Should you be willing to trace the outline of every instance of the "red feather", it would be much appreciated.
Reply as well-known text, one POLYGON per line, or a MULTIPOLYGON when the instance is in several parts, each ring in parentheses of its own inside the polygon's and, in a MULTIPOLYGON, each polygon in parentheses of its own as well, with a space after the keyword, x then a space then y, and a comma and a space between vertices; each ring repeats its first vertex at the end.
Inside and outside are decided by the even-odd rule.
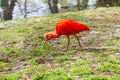
POLYGON ((60 20, 56 25, 56 33, 52 32, 50 32, 46 33, 46 39, 45 43, 49 40, 55 38, 57 38, 62 35, 66 35, 68 39, 68 43, 65 49, 63 50, 66 51, 67 50, 70 43, 70 39, 69 36, 72 35, 73 35, 77 38, 80 49, 82 46, 80 44, 79 38, 75 35, 83 31, 90 31, 90 28, 87 26, 83 24, 77 22, 73 20, 67 19, 63 19, 65 20, 60 20))
POLYGON ((79 23, 73 20, 70 20, 66 19, 64 20, 60 20, 56 25, 56 33, 59 35, 66 35, 67 36, 77 34, 80 32, 88 30, 90 30, 86 25, 82 24, 79 23))

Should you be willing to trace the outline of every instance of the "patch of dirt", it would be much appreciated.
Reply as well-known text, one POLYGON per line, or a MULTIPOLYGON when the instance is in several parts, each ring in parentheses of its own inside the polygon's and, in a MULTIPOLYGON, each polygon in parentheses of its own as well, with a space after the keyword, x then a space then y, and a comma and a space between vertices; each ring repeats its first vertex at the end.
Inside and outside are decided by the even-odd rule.
POLYGON ((17 61, 15 65, 15 66, 7 68, 0 72, 0 74, 6 74, 13 73, 17 71, 19 71, 23 69, 29 68, 31 66, 26 64, 28 64, 28 62, 26 61, 17 61))
POLYGON ((114 31, 114 35, 118 38, 116 39, 120 39, 120 25, 116 25, 118 26, 115 26, 114 31))

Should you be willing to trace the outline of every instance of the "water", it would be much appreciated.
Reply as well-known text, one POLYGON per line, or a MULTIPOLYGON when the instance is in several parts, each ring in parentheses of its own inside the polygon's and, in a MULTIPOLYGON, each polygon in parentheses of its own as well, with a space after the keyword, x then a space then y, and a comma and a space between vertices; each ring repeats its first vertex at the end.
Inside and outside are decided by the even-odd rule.
POLYGON ((77 0, 67 0, 68 3, 75 5, 77 4, 77 0))
MULTIPOLYGON (((47 15, 51 13, 49 9, 49 7, 47 3, 45 3, 41 0, 28 0, 27 9, 27 17, 40 16, 47 15)), ((13 12, 13 19, 25 18, 24 17, 24 0, 18 0, 18 1, 15 6, 13 12)), ((89 0, 88 3, 88 7, 89 9, 93 9, 97 7, 95 6, 96 4, 96 0, 89 0)), ((73 5, 76 5, 77 4, 77 0, 67 0, 67 3, 69 3, 73 5)), ((58 9, 61 10, 61 6, 63 5, 59 4, 58 5, 58 9)), ((3 11, 0 9, 0 14, 3 14, 1 12, 3 11)), ((83 0, 80 0, 81 3, 83 0)))
MULTIPOLYGON (((36 16, 41 16, 50 14, 50 12, 49 7, 47 3, 44 3, 40 0, 29 0, 27 6, 27 17, 36 16)), ((24 18, 24 1, 22 0, 21 1, 19 0, 21 4, 20 3, 21 7, 20 8, 18 2, 14 8, 13 15, 13 19, 24 18)))
POLYGON ((88 2, 88 6, 86 6, 90 9, 95 9, 96 8, 96 4, 97 0, 89 0, 88 2))

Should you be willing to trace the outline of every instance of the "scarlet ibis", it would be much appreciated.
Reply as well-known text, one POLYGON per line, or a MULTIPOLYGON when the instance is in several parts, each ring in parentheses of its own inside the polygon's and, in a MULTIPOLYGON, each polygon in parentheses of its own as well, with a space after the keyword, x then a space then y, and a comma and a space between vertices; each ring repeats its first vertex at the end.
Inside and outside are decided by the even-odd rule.
POLYGON ((54 38, 58 38, 62 35, 65 35, 67 37, 68 41, 67 45, 66 45, 65 49, 61 50, 64 51, 66 51, 68 49, 70 42, 70 35, 74 35, 76 38, 78 42, 80 48, 82 48, 81 44, 80 46, 80 41, 77 35, 75 34, 77 34, 84 31, 88 31, 89 33, 90 29, 89 27, 85 25, 75 21, 76 20, 65 19, 64 20, 60 20, 56 25, 56 32, 50 32, 46 33, 45 37, 46 39, 44 44, 48 41, 54 38))

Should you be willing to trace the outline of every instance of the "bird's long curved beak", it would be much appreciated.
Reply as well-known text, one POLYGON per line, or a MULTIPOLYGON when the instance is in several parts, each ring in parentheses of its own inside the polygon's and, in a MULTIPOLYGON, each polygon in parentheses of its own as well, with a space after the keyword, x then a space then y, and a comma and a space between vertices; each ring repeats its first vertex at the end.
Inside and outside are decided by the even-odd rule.
POLYGON ((44 46, 48 40, 45 40, 42 47, 44 47, 44 46))
POLYGON ((42 44, 41 48, 42 50, 45 44, 48 40, 46 40, 43 42, 43 46, 42 44))
POLYGON ((41 48, 42 50, 44 46, 48 40, 46 40, 43 42, 43 46, 42 44, 41 48))

